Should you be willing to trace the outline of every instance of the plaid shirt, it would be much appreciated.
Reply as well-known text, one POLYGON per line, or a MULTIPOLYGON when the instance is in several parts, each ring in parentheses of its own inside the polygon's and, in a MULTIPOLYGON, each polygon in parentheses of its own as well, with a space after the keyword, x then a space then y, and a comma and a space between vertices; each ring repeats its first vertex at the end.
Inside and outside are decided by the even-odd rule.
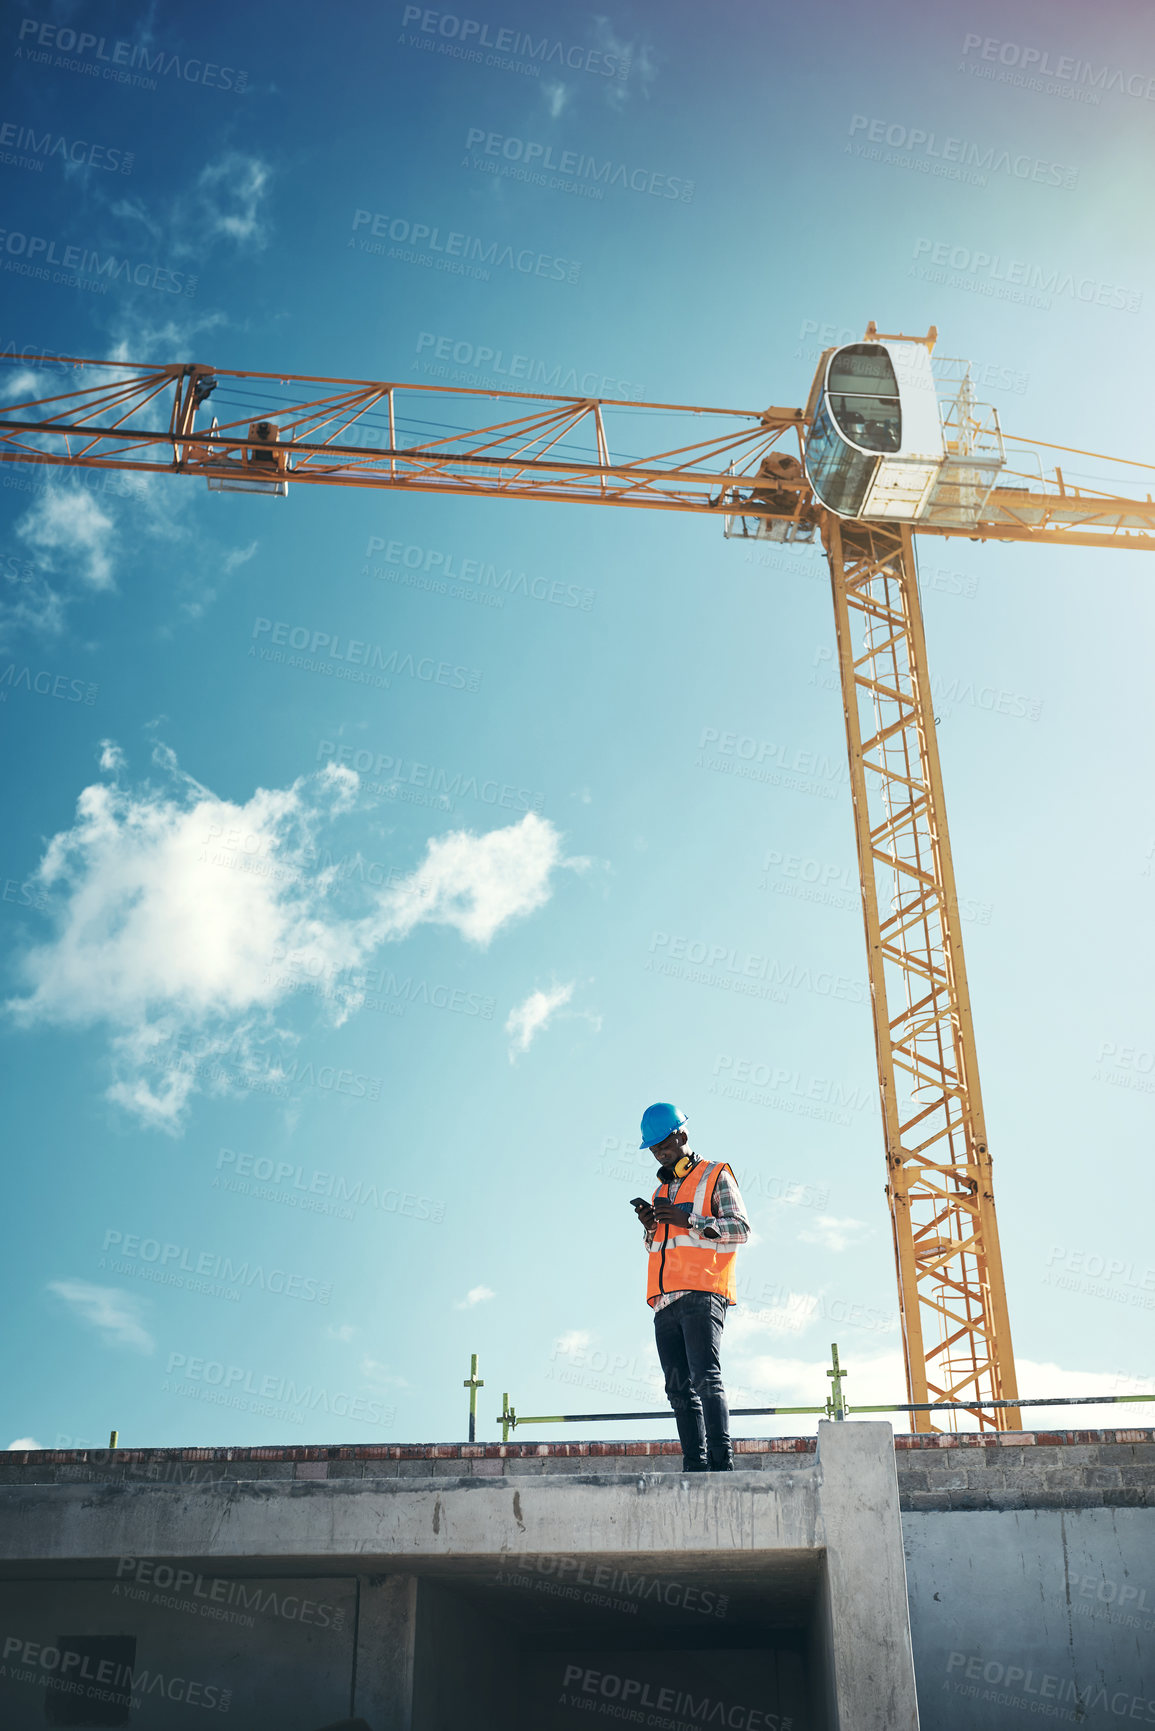
MULTIPOLYGON (((691 1229, 735 1247, 747 1241, 750 1229, 744 1203, 736 1180, 728 1169, 722 1168, 715 1185, 711 1217, 701 1217, 691 1211, 688 1222, 691 1229)), ((684 1290, 662 1294, 650 1308, 655 1314, 675 1300, 685 1295, 684 1290)), ((647 1252, 656 1234, 656 1228, 646 1235, 647 1252)))

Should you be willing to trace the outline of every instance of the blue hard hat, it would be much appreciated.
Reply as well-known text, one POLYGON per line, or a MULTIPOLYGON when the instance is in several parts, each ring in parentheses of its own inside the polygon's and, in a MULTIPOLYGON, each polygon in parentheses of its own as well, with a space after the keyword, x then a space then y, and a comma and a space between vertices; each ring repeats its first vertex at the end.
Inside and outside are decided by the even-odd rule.
POLYGON ((687 1116, 671 1102, 658 1102, 648 1107, 644 1112, 641 1123, 642 1149, 648 1149, 665 1140, 671 1133, 687 1121, 687 1116))

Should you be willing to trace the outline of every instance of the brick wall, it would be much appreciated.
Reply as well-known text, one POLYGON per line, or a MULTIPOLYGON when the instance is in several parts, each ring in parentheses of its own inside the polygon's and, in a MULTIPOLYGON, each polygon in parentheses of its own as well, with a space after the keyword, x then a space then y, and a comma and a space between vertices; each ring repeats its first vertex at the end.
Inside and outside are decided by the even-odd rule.
POLYGON ((895 1437, 902 1508, 912 1510, 1030 1509, 1155 1506, 1155 1430, 1117 1429, 1113 1430, 998 1433, 997 1437, 969 1435, 895 1437))
MULTIPOLYGON (((134 1480, 178 1484, 212 1482, 216 1480, 471 1477, 518 1475, 635 1473, 679 1470, 681 1455, 676 1441, 616 1442, 345 1445, 229 1448, 10 1451, 0 1454, 0 1484, 134 1480)), ((902 1508, 910 1510, 959 1511, 987 1509, 1155 1506, 1155 1430, 1111 1430, 897 1435, 895 1445, 902 1508)), ((809 1463, 817 1442, 814 1437, 737 1440, 737 1465, 743 1470, 785 1470, 809 1463)))

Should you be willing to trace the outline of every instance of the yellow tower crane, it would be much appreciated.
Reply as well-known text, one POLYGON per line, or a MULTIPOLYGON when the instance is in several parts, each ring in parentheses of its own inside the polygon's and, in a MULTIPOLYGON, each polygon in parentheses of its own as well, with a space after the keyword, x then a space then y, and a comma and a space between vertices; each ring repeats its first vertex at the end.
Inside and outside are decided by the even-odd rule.
MULTIPOLYGON (((924 338, 880 334, 871 323, 862 341, 824 352, 805 408, 737 410, 235 371, 181 363, 153 366, 53 357, 33 364, 62 374, 57 395, 10 403, 0 413, 0 461, 205 477, 210 489, 286 494, 290 483, 523 499, 714 514, 730 537, 787 542, 823 540, 830 568, 861 885, 891 1216, 910 1403, 962 1403, 982 1428, 1015 1428, 1014 1411, 977 1404, 1018 1397, 986 1131, 944 801, 914 555, 915 534, 1118 548, 1155 549, 1155 501, 1096 483, 1072 484, 1051 456, 1066 448, 1004 436, 994 409, 975 403, 964 363, 948 390, 933 369, 934 327, 924 338)), ((934 1413, 921 1412, 915 1428, 934 1430, 934 1413)))

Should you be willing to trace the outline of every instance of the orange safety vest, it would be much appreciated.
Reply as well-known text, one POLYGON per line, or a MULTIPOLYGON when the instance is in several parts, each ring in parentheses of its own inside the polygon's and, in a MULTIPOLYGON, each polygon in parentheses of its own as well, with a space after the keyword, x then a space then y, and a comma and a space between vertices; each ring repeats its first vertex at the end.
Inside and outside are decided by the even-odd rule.
MULTIPOLYGON (((734 1261, 737 1249, 688 1229, 683 1232, 668 1224, 659 1225, 649 1246, 647 1302, 652 1306, 663 1293, 687 1290, 717 1292, 734 1304, 736 1293, 734 1261)), ((666 1199, 679 1203, 690 1202, 696 1216, 710 1216, 714 1192, 725 1163, 698 1162, 681 1181, 658 1185, 652 1200, 666 1199)))

